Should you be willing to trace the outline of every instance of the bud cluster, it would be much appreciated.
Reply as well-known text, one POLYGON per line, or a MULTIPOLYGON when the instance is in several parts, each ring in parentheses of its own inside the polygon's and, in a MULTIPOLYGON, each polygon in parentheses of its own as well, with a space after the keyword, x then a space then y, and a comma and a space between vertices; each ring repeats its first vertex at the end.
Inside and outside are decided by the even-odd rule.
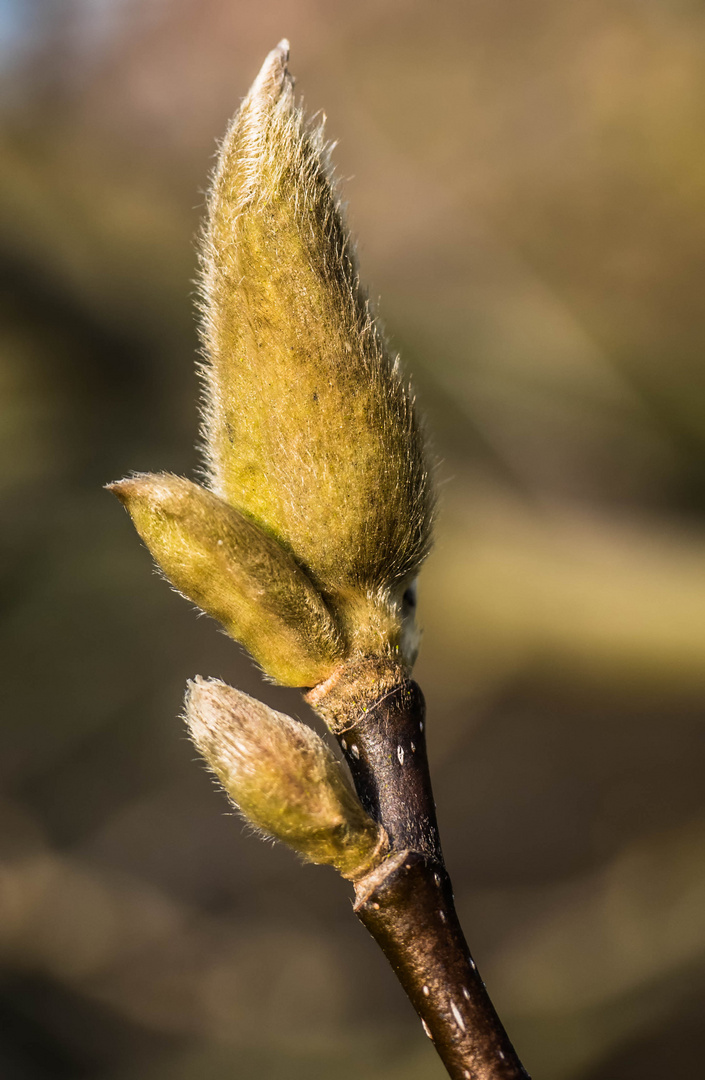
MULTIPOLYGON (((410 389, 387 349, 359 279, 354 250, 335 189, 321 127, 310 123, 295 102, 286 41, 270 54, 224 138, 213 179, 202 246, 201 306, 203 343, 205 487, 171 474, 141 474, 111 485, 167 579, 244 645, 269 677, 285 685, 319 689, 363 661, 409 671, 417 648, 411 586, 430 545, 433 495, 425 445, 410 389)), ((335 865, 346 876, 356 876, 384 852, 384 832, 366 815, 324 743, 311 730, 219 683, 197 680, 189 689, 186 714, 195 742, 243 813, 261 829, 288 842, 306 858, 335 865)))

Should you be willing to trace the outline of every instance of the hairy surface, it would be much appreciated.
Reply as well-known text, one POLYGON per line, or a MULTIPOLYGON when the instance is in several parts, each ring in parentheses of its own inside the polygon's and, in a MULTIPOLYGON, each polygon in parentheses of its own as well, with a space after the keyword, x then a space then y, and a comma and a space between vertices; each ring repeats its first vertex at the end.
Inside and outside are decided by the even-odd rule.
POLYGON ((312 686, 331 674, 343 655, 343 644, 333 618, 323 600, 296 562, 274 539, 217 496, 186 479, 169 474, 143 474, 109 486, 130 512, 136 528, 165 575, 178 591, 219 621, 234 639, 243 643, 270 676, 287 685, 312 686))
POLYGON ((270 54, 226 135, 213 180, 202 254, 202 290, 205 396, 205 446, 210 485, 215 492, 258 522, 289 550, 323 592, 350 613, 342 621, 365 620, 361 607, 375 609, 372 645, 388 633, 387 622, 400 619, 399 597, 429 550, 433 496, 422 435, 410 391, 387 351, 359 281, 355 257, 334 188, 321 128, 310 125, 294 102, 293 81, 287 70, 288 46, 284 41, 270 54))
POLYGON ((424 443, 410 390, 388 353, 360 284, 352 245, 334 188, 321 128, 310 124, 294 101, 293 82, 287 70, 288 47, 284 41, 270 54, 226 135, 213 180, 202 252, 203 373, 205 385, 204 434, 208 489, 170 475, 142 475, 110 486, 126 505, 155 559, 175 588, 221 622, 232 637, 243 643, 270 677, 288 685, 312 687, 328 679, 345 661, 374 656, 412 668, 418 646, 412 583, 430 545, 433 492, 424 443))
POLYGON ((193 741, 227 793, 247 820, 269 836, 285 842, 308 861, 333 865, 344 875, 354 880, 366 874, 386 853, 386 833, 365 811, 345 779, 341 766, 320 737, 310 728, 219 681, 197 678, 189 684, 186 699, 186 719, 193 741))

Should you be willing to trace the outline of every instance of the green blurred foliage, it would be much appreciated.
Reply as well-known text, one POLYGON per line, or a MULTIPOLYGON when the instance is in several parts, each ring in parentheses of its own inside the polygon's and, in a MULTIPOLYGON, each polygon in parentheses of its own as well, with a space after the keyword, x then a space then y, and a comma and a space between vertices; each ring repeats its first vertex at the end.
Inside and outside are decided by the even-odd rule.
POLYGON ((705 12, 686 0, 424 4, 279 1, 255 7, 218 0, 25 2, 20 38, 1 49, 0 447, 3 698, 0 835, 0 1073, 15 1080, 370 1077, 374 1080, 440 1080, 441 1069, 397 985, 350 912, 345 883, 245 834, 196 762, 178 717, 186 678, 216 675, 286 712, 311 719, 295 692, 265 686, 248 658, 164 587, 103 483, 136 468, 195 474, 197 425, 193 294, 194 246, 214 144, 269 49, 285 34, 292 40, 292 67, 310 110, 325 108, 366 279, 415 384, 436 441, 442 496, 436 551, 421 576, 420 613, 425 630, 417 672, 429 703, 429 738, 441 829, 462 918, 485 978, 530 1071, 541 1080, 646 1080, 697 1075, 705 987, 703 717, 705 685, 705 327, 701 287, 705 260, 705 12))

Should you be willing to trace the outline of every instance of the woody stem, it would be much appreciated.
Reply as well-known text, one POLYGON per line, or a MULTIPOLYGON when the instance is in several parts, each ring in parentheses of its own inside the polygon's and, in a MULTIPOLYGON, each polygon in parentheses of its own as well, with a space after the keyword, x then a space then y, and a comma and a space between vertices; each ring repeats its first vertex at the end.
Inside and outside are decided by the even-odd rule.
POLYGON ((356 885, 355 912, 385 953, 453 1080, 524 1080, 528 1075, 520 1062, 487 993, 468 948, 456 914, 451 883, 445 868, 439 839, 426 750, 424 698, 417 684, 405 679, 335 731, 363 806, 388 831, 391 856, 356 885))

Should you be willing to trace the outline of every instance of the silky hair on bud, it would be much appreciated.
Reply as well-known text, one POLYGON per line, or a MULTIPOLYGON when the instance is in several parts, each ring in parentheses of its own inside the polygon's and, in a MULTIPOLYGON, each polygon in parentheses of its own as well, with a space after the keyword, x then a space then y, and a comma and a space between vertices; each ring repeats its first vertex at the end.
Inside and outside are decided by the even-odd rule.
POLYGON ((138 531, 162 571, 178 591, 219 621, 233 638, 242 642, 270 676, 285 685, 312 686, 331 673, 342 658, 342 641, 334 619, 317 590, 287 551, 253 522, 211 492, 186 479, 169 474, 142 474, 109 486, 126 507, 138 531))
POLYGON ((197 678, 188 685, 185 706, 186 721, 194 743, 243 817, 260 831, 289 845, 307 861, 335 866, 342 875, 356 881, 380 861, 388 849, 385 831, 365 812, 343 774, 340 764, 320 737, 312 729, 217 680, 197 678))
POLYGON ((289 549, 334 608, 340 609, 353 649, 366 649, 373 636, 356 643, 351 608, 358 626, 380 617, 368 613, 381 603, 388 615, 429 550, 434 496, 424 440, 411 391, 390 356, 359 279, 355 254, 336 193, 321 125, 311 124, 294 100, 293 82, 287 68, 288 45, 283 41, 269 56, 226 134, 214 175, 203 242, 201 294, 205 392, 204 441, 210 487, 224 499, 249 514, 289 549))
POLYGON ((225 136, 214 173, 202 243, 200 301, 202 319, 206 487, 166 474, 143 474, 109 486, 128 509, 142 538, 175 588, 221 622, 229 634, 246 647, 268 676, 285 685, 313 687, 327 680, 344 662, 364 656, 384 657, 410 671, 419 645, 413 610, 403 599, 430 547, 434 494, 424 437, 411 390, 389 353, 359 278, 354 250, 335 188, 321 125, 308 120, 294 98, 287 41, 272 50, 225 136))

